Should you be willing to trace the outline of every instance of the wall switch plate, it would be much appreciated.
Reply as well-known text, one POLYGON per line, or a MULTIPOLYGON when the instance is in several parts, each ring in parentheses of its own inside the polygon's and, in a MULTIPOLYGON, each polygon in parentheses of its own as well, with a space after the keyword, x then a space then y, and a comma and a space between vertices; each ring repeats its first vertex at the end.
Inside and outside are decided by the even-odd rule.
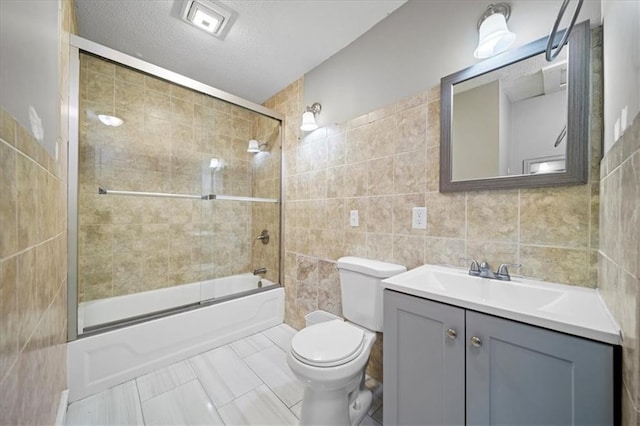
POLYGON ((412 229, 426 229, 427 225, 427 211, 426 207, 413 207, 412 212, 412 229))
POLYGON ((358 227, 359 225, 359 217, 358 210, 351 210, 350 213, 350 226, 353 227, 358 227))

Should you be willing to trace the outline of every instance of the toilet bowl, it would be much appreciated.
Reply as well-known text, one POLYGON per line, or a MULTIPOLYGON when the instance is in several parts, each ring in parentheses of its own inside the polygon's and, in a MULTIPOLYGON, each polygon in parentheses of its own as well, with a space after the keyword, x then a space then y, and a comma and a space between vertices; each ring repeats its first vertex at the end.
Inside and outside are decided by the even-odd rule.
POLYGON ((382 280, 407 270, 405 266, 354 257, 343 257, 337 261, 340 278, 343 315, 349 322, 338 320, 327 321, 304 328, 293 337, 287 359, 288 365, 304 386, 300 425, 357 425, 365 416, 371 405, 373 395, 365 386, 365 373, 372 347, 376 339, 376 332, 382 332, 382 280))
POLYGON ((293 337, 287 360, 292 371, 305 386, 300 425, 357 425, 366 414, 371 404, 372 396, 370 391, 364 387, 364 376, 373 344, 376 339, 375 333, 364 330, 356 326, 340 320, 334 320, 304 328, 293 337))

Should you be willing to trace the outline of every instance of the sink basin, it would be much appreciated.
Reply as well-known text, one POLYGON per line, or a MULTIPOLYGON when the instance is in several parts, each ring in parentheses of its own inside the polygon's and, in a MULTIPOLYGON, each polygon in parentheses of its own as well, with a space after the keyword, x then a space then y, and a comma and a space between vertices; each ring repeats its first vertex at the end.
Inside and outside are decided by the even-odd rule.
POLYGON ((559 300, 566 292, 539 286, 530 285, 515 281, 508 282, 471 276, 458 270, 446 271, 427 269, 426 288, 452 295, 477 299, 487 304, 508 305, 522 309, 541 309, 553 302, 559 300))
POLYGON ((382 281, 384 288, 514 320, 608 343, 620 344, 619 328, 608 311, 597 290, 520 278, 512 278, 512 282, 471 276, 464 270, 432 265, 425 265, 382 281))

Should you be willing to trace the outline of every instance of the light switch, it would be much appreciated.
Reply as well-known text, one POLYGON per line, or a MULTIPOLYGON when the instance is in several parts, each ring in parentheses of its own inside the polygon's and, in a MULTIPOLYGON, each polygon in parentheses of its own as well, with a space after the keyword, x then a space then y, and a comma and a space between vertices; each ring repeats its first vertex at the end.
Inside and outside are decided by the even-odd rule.
POLYGON ((359 217, 358 210, 351 210, 350 213, 350 226, 353 227, 358 227, 359 225, 359 217))

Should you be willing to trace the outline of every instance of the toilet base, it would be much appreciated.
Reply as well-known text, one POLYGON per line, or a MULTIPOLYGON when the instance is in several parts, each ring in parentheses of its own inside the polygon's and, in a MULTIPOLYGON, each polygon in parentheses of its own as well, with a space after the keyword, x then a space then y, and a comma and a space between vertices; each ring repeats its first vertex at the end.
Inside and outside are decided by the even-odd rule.
POLYGON ((372 392, 368 389, 365 388, 354 391, 355 397, 350 398, 354 402, 350 401, 349 408, 349 412, 350 422, 351 426, 357 426, 363 420, 372 404, 373 397, 372 392))
POLYGON ((357 388, 347 395, 347 390, 349 387, 331 391, 323 390, 319 391, 306 387, 304 392, 300 423, 301 426, 357 426, 367 414, 373 399, 372 392, 364 386, 363 380, 361 379, 357 388))
POLYGON ((323 391, 319 392, 306 386, 304 392, 300 422, 300 426, 324 426, 328 425, 343 426, 350 426, 349 401, 345 388, 332 391, 323 391))

